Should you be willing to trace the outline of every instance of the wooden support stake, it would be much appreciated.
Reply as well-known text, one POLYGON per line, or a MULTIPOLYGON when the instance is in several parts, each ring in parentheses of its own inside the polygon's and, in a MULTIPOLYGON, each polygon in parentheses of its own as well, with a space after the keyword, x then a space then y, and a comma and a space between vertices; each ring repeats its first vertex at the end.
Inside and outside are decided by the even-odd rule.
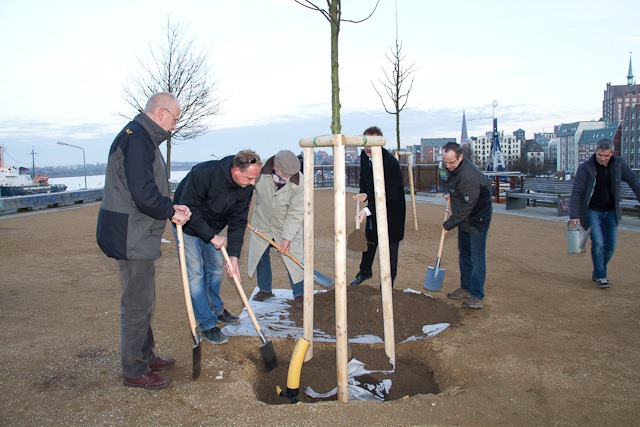
POLYGON ((313 246, 314 238, 314 171, 315 159, 313 147, 306 147, 303 149, 304 155, 304 204, 305 202, 303 238, 304 236, 304 299, 303 322, 303 336, 310 344, 305 357, 305 361, 309 361, 313 356, 313 331, 314 319, 313 315, 314 301, 314 248, 313 246))
POLYGON ((379 258, 381 279, 382 299, 385 341, 385 351, 391 362, 395 366, 395 347, 391 277, 390 268, 390 257, 386 201, 382 150, 378 145, 371 148, 372 159, 377 227, 379 258))
POLYGON ((414 184, 413 173, 413 163, 412 161, 413 153, 409 152, 403 152, 395 151, 395 156, 399 161, 399 156, 406 156, 408 159, 408 171, 410 192, 412 207, 413 218, 414 226, 414 230, 418 230, 417 216, 416 211, 416 204, 414 184))

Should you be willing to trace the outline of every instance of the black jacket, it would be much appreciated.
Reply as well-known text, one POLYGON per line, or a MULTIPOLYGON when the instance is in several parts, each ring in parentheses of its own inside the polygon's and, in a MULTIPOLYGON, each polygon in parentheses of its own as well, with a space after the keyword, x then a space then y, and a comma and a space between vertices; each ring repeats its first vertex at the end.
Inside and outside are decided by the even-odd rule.
MULTIPOLYGON (((382 152, 386 200, 389 243, 395 243, 401 241, 404 237, 405 220, 406 212, 406 203, 401 171, 398 160, 391 154, 386 149, 382 148, 382 152)), ((361 152, 360 189, 360 193, 367 193, 368 207, 372 214, 367 219, 365 229, 365 233, 368 241, 374 243, 378 243, 377 228, 377 221, 373 175, 373 169, 368 157, 364 150, 361 152)))
POLYGON ((491 180, 471 162, 464 157, 457 168, 452 171, 447 170, 447 186, 449 191, 451 206, 451 215, 442 225, 447 231, 456 227, 465 232, 474 234, 488 229, 491 221, 492 211, 491 180))
POLYGON ((199 237, 207 243, 227 226, 227 249, 230 256, 240 257, 248 215, 249 207, 253 191, 253 185, 242 188, 236 184, 231 175, 231 169, 234 156, 229 156, 219 160, 207 161, 194 166, 178 186, 174 196, 174 203, 187 205, 191 210, 192 214, 191 218, 183 228, 184 232, 192 236, 199 237))
POLYGON ((170 192, 165 163, 158 146, 170 135, 142 112, 118 134, 110 148, 107 166, 104 193, 98 216, 96 235, 98 245, 107 256, 121 260, 151 260, 160 257, 160 244, 166 221, 174 215, 173 203, 170 198, 170 192))
MULTIPOLYGON (((569 206, 570 214, 570 218, 579 218, 581 223, 586 226, 587 222, 587 212, 589 203, 595 186, 596 176, 596 156, 594 153, 588 160, 578 166, 572 189, 569 206)), ((639 202, 640 200, 640 182, 622 158, 618 156, 612 156, 609 163, 612 175, 612 189, 614 200, 617 221, 619 222, 621 218, 620 197, 620 184, 622 180, 627 182, 636 195, 639 202)))

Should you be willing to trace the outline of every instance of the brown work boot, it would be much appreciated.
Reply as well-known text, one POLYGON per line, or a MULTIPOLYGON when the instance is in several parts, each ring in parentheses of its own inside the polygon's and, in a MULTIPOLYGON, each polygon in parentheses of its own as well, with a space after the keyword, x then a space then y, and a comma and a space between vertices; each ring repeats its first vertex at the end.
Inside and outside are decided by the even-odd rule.
POLYGON ((271 292, 259 291, 252 299, 255 301, 261 302, 273 297, 274 297, 274 294, 271 292))
POLYGON ((176 363, 175 359, 171 358, 164 358, 156 357, 153 361, 149 362, 149 366, 152 371, 161 371, 170 369, 174 367, 176 363))
POLYGON ((139 387, 151 390, 157 390, 162 389, 166 387, 170 384, 172 380, 170 377, 159 375, 152 371, 148 371, 145 375, 135 378, 124 377, 124 385, 132 387, 139 387))

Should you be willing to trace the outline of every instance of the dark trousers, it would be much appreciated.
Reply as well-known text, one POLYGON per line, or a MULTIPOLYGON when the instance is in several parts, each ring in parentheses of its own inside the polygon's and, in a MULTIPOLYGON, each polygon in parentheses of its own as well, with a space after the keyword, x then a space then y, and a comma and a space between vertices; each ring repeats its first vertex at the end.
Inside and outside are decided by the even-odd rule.
MULTIPOLYGON (((378 243, 368 243, 367 251, 362 254, 362 258, 359 269, 359 274, 365 276, 372 276, 372 267, 378 243)), ((397 273, 399 242, 390 243, 389 247, 390 257, 390 265, 392 284, 394 283, 397 273)))
POLYGON ((154 340, 151 324, 151 319, 155 301, 155 268, 153 260, 118 260, 122 292, 120 310, 120 326, 121 330, 120 341, 122 371, 124 376, 134 378, 144 375, 150 370, 148 363, 156 358, 153 352, 154 340))

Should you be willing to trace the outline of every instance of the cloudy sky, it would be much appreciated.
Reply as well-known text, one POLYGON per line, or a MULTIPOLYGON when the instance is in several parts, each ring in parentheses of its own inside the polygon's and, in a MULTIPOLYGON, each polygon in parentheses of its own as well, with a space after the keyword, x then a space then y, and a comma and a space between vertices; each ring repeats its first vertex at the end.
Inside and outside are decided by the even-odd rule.
MULTIPOLYGON (((174 146, 173 156, 176 161, 204 161, 252 147, 265 158, 284 148, 299 152, 298 139, 330 133, 331 113, 329 23, 318 13, 305 9, 291 0, 149 0, 96 2, 68 0, 1 0, 0 5, 0 52, 4 92, 0 106, 0 144, 5 145, 5 164, 30 166, 32 147, 37 154, 36 165, 46 166, 82 163, 80 150, 56 145, 59 140, 86 148, 87 164, 105 162, 109 144, 125 122, 119 113, 134 115, 122 101, 122 86, 138 69, 138 58, 145 59, 151 47, 162 41, 167 19, 186 27, 191 38, 208 52, 220 99, 224 99, 222 114, 211 119, 211 131, 199 138, 174 146)), ((401 146, 416 144, 425 137, 460 137, 462 111, 466 111, 470 135, 482 135, 491 128, 492 100, 498 100, 499 128, 509 134, 521 127, 529 138, 535 132, 552 131, 554 124, 600 119, 602 98, 607 83, 625 84, 630 52, 635 52, 635 69, 640 81, 640 3, 636 0, 532 0, 382 0, 372 18, 360 24, 343 23, 340 35, 340 74, 343 134, 359 134, 373 123, 381 126, 392 148, 396 145, 394 116, 385 113, 373 86, 391 66, 386 57, 395 41, 397 3, 398 33, 407 66, 415 62, 414 82, 407 109, 401 115, 401 146)), ((368 16, 376 0, 342 0, 343 19, 358 20, 368 16)))

